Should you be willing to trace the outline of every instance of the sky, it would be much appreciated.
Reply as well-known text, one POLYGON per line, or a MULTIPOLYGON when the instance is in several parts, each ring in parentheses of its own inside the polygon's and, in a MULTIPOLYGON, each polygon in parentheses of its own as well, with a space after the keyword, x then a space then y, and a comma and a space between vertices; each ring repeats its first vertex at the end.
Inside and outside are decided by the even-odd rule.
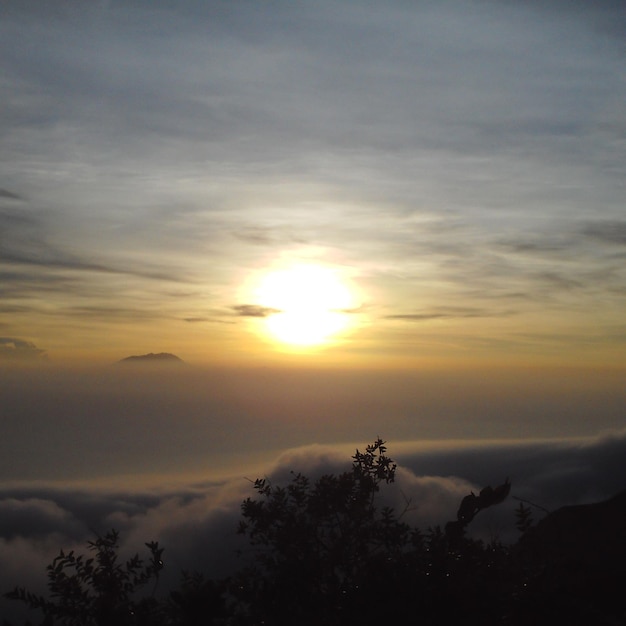
POLYGON ((626 118, 625 17, 622 3, 512 2, 277 2, 34 2, 3 2, 1 13, 2 80, 0 212, 2 349, 23 354, 41 350, 54 362, 109 362, 133 354, 167 351, 195 364, 342 363, 363 367, 415 366, 445 363, 625 365, 624 175, 626 118), (348 327, 309 359, 266 336, 265 325, 280 307, 264 303, 249 282, 270 271, 304 264, 322 266, 348 282, 353 298, 340 306, 348 327))
POLYGON ((116 524, 140 545, 163 534, 181 565, 197 553, 190 540, 229 528, 250 485, 243 477, 282 471, 292 464, 329 469, 380 435, 401 453, 402 484, 424 504, 417 520, 444 520, 467 490, 512 477, 514 493, 554 506, 606 497, 623 487, 626 395, 626 8, 622 2, 510 1, 279 1, 9 0, 0 4, 0 505, 0 561, 9 576, 27 575, 65 542, 80 544, 93 528, 116 524), (166 370, 115 365, 126 356, 162 352, 175 354, 186 363, 166 370))

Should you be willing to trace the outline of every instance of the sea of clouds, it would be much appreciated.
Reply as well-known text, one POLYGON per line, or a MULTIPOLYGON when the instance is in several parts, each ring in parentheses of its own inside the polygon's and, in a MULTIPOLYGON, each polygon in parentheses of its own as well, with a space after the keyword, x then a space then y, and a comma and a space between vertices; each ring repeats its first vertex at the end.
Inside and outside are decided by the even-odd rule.
MULTIPOLYGON (((164 592, 176 586, 182 570, 201 571, 216 577, 227 575, 245 562, 247 550, 245 539, 236 533, 242 500, 255 494, 251 476, 235 475, 214 480, 124 487, 119 481, 69 486, 58 483, 13 484, 0 489, 0 587, 3 591, 22 584, 36 591, 45 591, 45 567, 61 549, 85 552, 87 541, 114 528, 120 532, 122 556, 144 551, 144 542, 155 540, 163 546, 165 567, 159 587, 164 592)), ((380 504, 393 506, 406 522, 424 529, 453 520, 462 497, 489 484, 494 486, 509 478, 512 483, 511 495, 503 505, 480 512, 470 529, 477 538, 515 541, 515 511, 520 499, 529 502, 536 520, 562 505, 592 502, 608 498, 626 487, 626 430, 609 432, 593 437, 553 440, 450 442, 389 442, 388 454, 398 462, 396 481, 380 490, 380 504)), ((295 470, 311 477, 348 470, 352 459, 336 446, 313 445, 287 449, 258 473, 276 484, 287 484, 295 470)), ((19 606, 3 599, 0 614, 12 617, 19 606)))

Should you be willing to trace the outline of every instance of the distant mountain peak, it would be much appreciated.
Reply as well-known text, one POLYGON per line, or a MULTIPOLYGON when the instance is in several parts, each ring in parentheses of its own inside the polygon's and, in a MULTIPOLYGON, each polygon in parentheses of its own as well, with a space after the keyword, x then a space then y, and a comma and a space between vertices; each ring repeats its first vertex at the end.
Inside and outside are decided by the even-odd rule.
POLYGON ((170 364, 184 364, 184 361, 174 354, 162 352, 160 353, 150 353, 142 355, 133 355, 120 360, 118 363, 147 363, 170 364))

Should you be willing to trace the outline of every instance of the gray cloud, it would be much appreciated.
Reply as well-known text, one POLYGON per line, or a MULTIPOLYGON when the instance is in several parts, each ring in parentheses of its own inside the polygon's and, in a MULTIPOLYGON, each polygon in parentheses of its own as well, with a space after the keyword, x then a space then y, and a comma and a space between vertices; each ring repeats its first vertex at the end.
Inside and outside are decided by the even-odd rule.
MULTIPOLYGON (((487 125, 501 147, 510 146, 511 128, 534 137, 538 128, 571 128, 585 112, 586 101, 572 108, 568 84, 559 73, 560 66, 569 62, 565 56, 553 56, 553 64, 546 63, 545 50, 554 50, 555 15, 526 9, 512 11, 519 24, 535 26, 532 47, 520 36, 509 38, 509 50, 503 51, 495 32, 466 10, 426 9, 416 12, 398 5, 384 14, 365 2, 330 14, 324 4, 315 10, 282 4, 279 12, 249 6, 199 15, 188 4, 177 11, 147 11, 139 4, 126 9, 128 19, 119 31, 112 29, 115 12, 85 11, 76 15, 84 30, 72 32, 73 46, 63 45, 64 21, 56 20, 44 34, 49 52, 45 60, 32 51, 30 58, 21 58, 20 74, 53 95, 53 111, 63 115, 61 96, 70 91, 78 98, 65 114, 92 125, 88 111, 102 114, 106 129, 150 142, 149 132, 175 138, 183 136, 226 146, 226 137, 249 136, 250 128, 265 128, 259 137, 245 140, 250 155, 257 159, 262 145, 275 158, 286 154, 293 157, 303 145, 314 147, 313 130, 331 145, 402 149, 402 143, 467 150, 493 150, 496 144, 476 135, 476 128, 487 125), (177 37, 156 41, 136 28, 137 23, 157 25, 162 19, 186 33, 185 46, 176 48, 177 37), (195 63, 183 74, 171 71, 182 50, 208 62, 195 63), (571 105, 559 108, 559 117, 553 113, 543 87, 545 81, 552 82, 552 97, 571 105), (527 122, 502 113, 503 100, 526 112, 527 122), (115 116, 103 96, 114 90, 119 107, 115 116), (443 143, 424 122, 430 118, 437 130, 448 128, 443 143), (78 63, 69 49, 84 48, 83 63, 78 63), (338 107, 332 103, 337 93, 352 106, 338 107), (132 64, 115 64, 117 58, 136 58, 132 64), (485 35, 480 46, 475 44, 475 29, 485 35), (42 62, 49 66, 49 75, 35 70, 42 62), (382 89, 366 86, 374 75, 382 89), (282 137, 281 143, 267 141, 269 135, 282 137), (423 64, 423 52, 428 50, 431 63, 423 64), (163 71, 168 75, 168 89, 163 89, 163 71), (475 86, 463 79, 464 75, 473 75, 475 86), (462 101, 464 116, 459 116, 458 105, 462 101), (331 62, 341 53, 342 64, 331 62), (362 38, 363 28, 369 32, 366 42, 362 38), (290 100, 283 99, 289 85, 290 100), (573 120, 563 120, 564 110, 573 120), (359 98, 364 89, 370 98, 359 98), (105 84, 97 77, 107 75, 105 84)), ((591 72, 570 72, 571 80, 584 85, 598 81, 591 72)), ((502 29, 510 28, 506 11, 491 11, 491 19, 502 29)), ((595 55, 588 37, 578 39, 585 52, 595 55)), ((584 21, 571 21, 571 28, 584 33, 584 21)), ((8 25, 8 42, 20 32, 8 25)))
POLYGON ((451 316, 450 314, 438 313, 426 313, 422 314, 397 314, 385 316, 385 319, 397 320, 418 321, 426 321, 434 319, 438 319, 454 317, 473 317, 470 315, 463 315, 451 316))
POLYGON ((0 188, 0 198, 4 198, 12 200, 20 200, 22 199, 19 195, 12 192, 6 189, 2 188, 0 188))
MULTIPOLYGON (((42 211, 17 211, 0 208, 0 224, 3 228, 0 237, 0 261, 6 264, 23 268, 39 268, 47 270, 68 270, 74 272, 83 272, 128 275, 154 280, 162 280, 176 282, 185 282, 181 275, 133 262, 125 261, 123 257, 112 264, 92 261, 94 254, 76 254, 67 250, 63 244, 49 242, 49 219, 45 218, 42 211)), ((13 273, 10 277, 17 283, 21 282, 23 274, 13 273)), ((99 255, 106 256, 106 250, 100 248, 99 255)))
POLYGON ((557 440, 505 442, 486 442, 482 444, 449 444, 429 451, 427 445, 420 447, 417 443, 415 453, 401 453, 398 458, 416 473, 451 473, 465 478, 476 485, 500 479, 503 474, 510 477, 514 486, 513 495, 529 499, 551 510, 567 504, 584 503, 607 498, 626 487, 624 480, 624 451, 626 447, 626 432, 617 430, 606 432, 595 437, 557 440))
POLYGON ((114 274, 123 274, 156 280, 162 280, 176 282, 187 282, 179 275, 166 272, 114 267, 88 261, 84 258, 68 254, 44 245, 39 246, 30 254, 24 251, 3 251, 0 255, 0 259, 6 263, 27 266, 33 266, 52 269, 114 274))
POLYGON ((243 241, 256 245, 274 245, 276 242, 272 234, 268 229, 258 228, 247 228, 247 229, 234 233, 233 236, 243 241))
POLYGON ((92 305, 90 306, 77 306, 67 307, 56 313, 55 315, 79 318, 108 320, 106 321, 117 319, 150 320, 171 317, 161 311, 130 306, 126 307, 116 306, 100 306, 92 305))
POLYGON ((21 268, 14 271, 0 271, 0 296, 7 298, 16 298, 31 295, 34 290, 41 293, 49 291, 58 291, 62 290, 69 294, 76 286, 76 278, 66 275, 56 275, 49 273, 44 275, 40 272, 21 268))
MULTIPOLYGON (((56 503, 51 501, 32 498, 21 499, 11 498, 0 499, 0 537, 11 540, 16 536, 33 538, 59 532, 67 536, 75 535, 76 520, 65 510, 56 503)), ((83 536, 86 530, 82 528, 83 536)))
POLYGON ((232 324, 230 325, 237 323, 229 319, 223 319, 224 312, 221 310, 216 310, 213 316, 210 317, 206 316, 195 316, 182 318, 184 322, 191 323, 196 323, 207 322, 219 324, 232 324))
POLYGON ((498 242, 505 251, 510 252, 524 254, 547 255, 551 256, 560 254, 571 249, 575 242, 570 238, 547 238, 537 236, 531 239, 514 241, 514 240, 498 242))
POLYGON ((45 350, 40 349, 33 343, 23 339, 12 337, 0 337, 0 359, 21 360, 31 360, 35 359, 40 360, 45 357, 45 350))
POLYGON ((394 320, 415 321, 426 321, 438 319, 443 319, 505 317, 516 314, 514 311, 491 311, 471 308, 453 307, 449 307, 438 311, 419 313, 393 314, 384 316, 384 319, 394 320))
POLYGON ((579 279, 575 279, 563 274, 552 271, 546 271, 535 274, 533 277, 539 282, 547 284, 557 289, 566 291, 582 289, 585 285, 579 279))
POLYGON ((286 245, 296 243, 304 244, 308 243, 306 239, 289 232, 282 228, 278 228, 254 226, 248 226, 232 233, 235 238, 250 244, 256 245, 267 246, 286 245))
POLYGON ((626 245, 626 221, 607 221, 590 223, 580 230, 582 234, 588 237, 603 243, 614 244, 620 246, 626 245))
POLYGON ((237 316, 246 317, 264 318, 273 314, 280 313, 280 310, 274 308, 251 304, 244 304, 231 307, 237 316))

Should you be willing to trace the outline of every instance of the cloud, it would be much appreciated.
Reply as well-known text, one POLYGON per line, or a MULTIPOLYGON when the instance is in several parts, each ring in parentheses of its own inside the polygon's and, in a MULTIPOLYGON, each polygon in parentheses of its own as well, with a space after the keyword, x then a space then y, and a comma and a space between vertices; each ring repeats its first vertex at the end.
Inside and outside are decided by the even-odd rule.
POLYGON ((496 245, 506 251, 516 254, 526 254, 541 258, 545 257, 552 262, 559 257, 564 260, 569 260, 573 256, 585 256, 590 263, 596 253, 602 249, 597 246, 589 247, 590 243, 614 245, 619 246, 626 244, 626 221, 606 219, 594 221, 586 221, 581 225, 578 219, 570 223, 556 222, 546 228, 543 232, 531 234, 514 239, 501 239, 496 245))
POLYGON ((59 313, 70 317, 101 319, 108 320, 119 319, 146 320, 161 319, 169 316, 161 311, 148 309, 134 308, 131 306, 126 307, 116 306, 106 306, 86 305, 84 306, 74 306, 66 307, 59 313))
MULTIPOLYGON (((71 293, 77 286, 75 277, 67 275, 54 275, 50 273, 43 274, 37 270, 33 271, 25 271, 22 269, 13 271, 0 271, 0 297, 7 298, 24 298, 22 305, 16 310, 27 310, 26 306, 26 298, 34 292, 43 293, 62 291, 66 293, 71 293)), ((3 306, 9 307, 14 305, 7 304, 3 306)))
POLYGON ((247 317, 263 318, 282 312, 278 309, 258 305, 248 304, 243 304, 230 307, 236 312, 236 316, 247 317))
POLYGON ((306 244, 307 240, 303 238, 293 235, 283 228, 259 227, 248 226, 232 233, 235 238, 250 244, 266 246, 287 245, 295 243, 306 244))
MULTIPOLYGON (((61 533, 67 536, 75 535, 80 525, 69 512, 65 510, 53 501, 33 498, 27 498, 22 500, 14 498, 7 498, 0 501, 0 537, 10 540, 17 536, 33 538, 54 533, 61 533)), ((86 530, 82 528, 83 536, 86 530)))
POLYGON ((3 188, 0 188, 0 198, 4 198, 14 200, 22 200, 21 196, 18 195, 3 188))
POLYGON ((141 269, 133 269, 122 267, 117 267, 105 264, 91 262, 80 256, 68 254, 62 251, 40 243, 36 251, 18 250, 14 251, 6 250, 0 254, 0 260, 8 263, 29 266, 46 267, 44 268, 88 272, 133 275, 142 278, 175 282, 185 282, 181 276, 160 270, 141 269))
MULTIPOLYGON (((41 270, 48 270, 45 281, 50 277, 52 282, 47 284, 50 291, 55 289, 54 281, 61 279, 52 272, 84 273, 88 275, 94 273, 134 276, 145 279, 174 282, 186 282, 183 275, 161 268, 158 261, 137 262, 131 253, 117 256, 113 262, 98 262, 93 260, 93 250, 74 253, 75 243, 63 241, 55 231, 66 223, 62 215, 58 215, 59 223, 53 228, 45 210, 18 211, 0 208, 0 224, 2 228, 0 236, 0 261, 20 269, 11 274, 10 278, 18 285, 25 289, 29 287, 29 276, 36 276, 33 272, 38 271, 39 280, 45 282, 41 270)), ((108 254, 104 247, 98 247, 98 255, 105 258, 108 254)), ((90 289, 82 285, 83 294, 90 289)), ((65 280, 71 280, 65 275, 65 280)))
POLYGON ((622 246, 626 246, 626 221, 610 220, 605 221, 600 221, 589 223, 581 229, 581 233, 588 237, 603 243, 612 244, 622 246))
POLYGON ((243 241, 256 245, 271 245, 275 243, 275 241, 268 229, 253 228, 255 229, 247 229, 233 233, 233 236, 243 241))
POLYGON ((45 350, 40 349, 33 343, 20 338, 10 337, 0 337, 0 359, 9 359, 22 360, 41 359, 45 357, 45 350))
POLYGON ((516 314, 514 311, 502 311, 500 312, 469 308, 449 307, 438 311, 434 312, 403 314, 392 314, 384 316, 384 319, 394 320, 415 321, 427 321, 437 319, 478 318, 505 317, 516 314))
POLYGON ((467 317, 465 316, 452 316, 448 314, 440 313, 424 313, 422 314, 398 314, 388 315, 383 318, 387 319, 396 320, 419 321, 424 321, 428 320, 455 317, 467 317))
POLYGON ((576 242, 572 238, 558 237, 556 235, 552 237, 535 237, 526 239, 514 240, 502 240, 496 244, 507 252, 512 252, 516 254, 549 255, 561 254, 565 251, 570 250, 576 242))
POLYGON ((183 317, 183 321, 190 323, 197 323, 208 322, 220 324, 235 324, 235 322, 230 319, 221 319, 219 318, 225 314, 220 310, 216 310, 214 316, 210 317, 201 316, 183 317))
POLYGON ((64 545, 67 550, 75 549, 81 552, 85 549, 84 545, 77 545, 64 541, 66 537, 50 534, 43 538, 38 538, 17 536, 12 539, 0 538, 0 562, 2 569, 0 576, 0 615, 11 624, 24 624, 33 619, 33 613, 18 602, 4 598, 4 594, 19 585, 27 586, 34 593, 45 594, 47 578, 45 568, 59 552, 59 546, 64 545))
POLYGON ((475 484, 486 484, 501 481, 508 476, 512 482, 514 495, 532 500, 551 510, 568 504, 582 504, 607 498, 625 488, 624 478, 626 467, 626 430, 614 430, 592 437, 572 439, 508 442, 504 441, 443 445, 437 449, 428 450, 428 445, 413 444, 416 450, 399 453, 398 460, 418 475, 424 473, 437 475, 444 473, 463 477, 475 484))
POLYGON ((557 288, 563 291, 567 291, 583 289, 586 285, 578 279, 570 278, 569 276, 553 271, 544 271, 538 273, 533 276, 538 282, 546 284, 552 288, 557 288))

